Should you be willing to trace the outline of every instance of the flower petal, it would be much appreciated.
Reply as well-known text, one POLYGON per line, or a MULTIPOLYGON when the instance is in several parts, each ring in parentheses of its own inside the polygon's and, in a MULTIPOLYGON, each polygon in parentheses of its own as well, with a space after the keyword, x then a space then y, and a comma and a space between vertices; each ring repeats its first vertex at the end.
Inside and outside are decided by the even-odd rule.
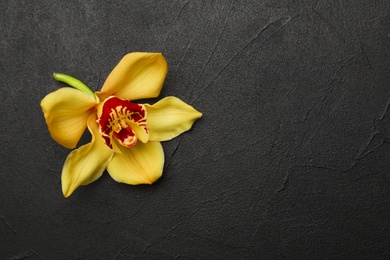
POLYGON ((120 98, 130 100, 134 100, 146 98, 152 98, 158 96, 168 71, 168 66, 165 59, 161 53, 143 53, 139 52, 137 53, 130 53, 125 56, 112 71, 106 80, 99 94, 102 98, 106 98, 111 95, 114 95, 120 98))
POLYGON ((92 139, 90 143, 84 145, 70 153, 65 162, 62 172, 62 190, 65 198, 69 196, 81 185, 86 185, 96 180, 101 176, 111 159, 114 153, 105 143, 99 132, 95 114, 92 114, 88 120, 88 128, 92 135, 92 139))
POLYGON ((163 99, 153 105, 145 104, 145 107, 147 111, 147 122, 149 130, 149 141, 164 141, 169 140, 190 129, 195 121, 203 115, 191 106, 187 104, 179 99, 175 97, 170 96, 163 99))
POLYGON ((159 142, 150 142, 146 143, 138 142, 133 148, 128 148, 118 145, 118 147, 121 151, 121 153, 115 153, 111 161, 108 165, 107 170, 113 179, 118 182, 134 185, 141 184, 150 184, 156 181, 162 174, 164 162, 164 154, 162 146, 159 142))
POLYGON ((52 138, 61 145, 67 148, 74 148, 82 135, 86 127, 88 118, 91 113, 91 108, 95 106, 97 102, 95 98, 79 90, 70 88, 62 88, 49 94, 41 101, 41 106, 52 138))

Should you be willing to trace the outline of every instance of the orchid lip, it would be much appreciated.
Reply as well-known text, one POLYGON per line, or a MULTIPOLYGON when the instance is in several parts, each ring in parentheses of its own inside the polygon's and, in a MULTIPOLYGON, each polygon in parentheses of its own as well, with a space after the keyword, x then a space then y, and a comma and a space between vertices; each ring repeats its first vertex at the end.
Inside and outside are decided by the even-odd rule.
POLYGON ((126 147, 131 147, 135 146, 139 138, 143 142, 147 142, 149 132, 146 119, 147 114, 144 105, 133 103, 129 101, 120 99, 114 96, 110 96, 105 100, 103 102, 100 116, 97 121, 100 127, 100 131, 105 142, 108 147, 113 148, 112 138, 114 138, 122 145, 126 147))

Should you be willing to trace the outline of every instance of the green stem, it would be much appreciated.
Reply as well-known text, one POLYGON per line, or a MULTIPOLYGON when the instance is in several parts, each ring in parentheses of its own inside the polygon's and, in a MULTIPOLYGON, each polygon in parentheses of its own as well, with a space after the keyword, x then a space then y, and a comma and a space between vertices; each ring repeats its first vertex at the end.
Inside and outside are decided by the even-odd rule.
POLYGON ((55 72, 53 75, 55 79, 56 80, 67 84, 83 92, 91 95, 94 96, 94 94, 92 90, 82 82, 79 80, 71 76, 64 74, 55 72))

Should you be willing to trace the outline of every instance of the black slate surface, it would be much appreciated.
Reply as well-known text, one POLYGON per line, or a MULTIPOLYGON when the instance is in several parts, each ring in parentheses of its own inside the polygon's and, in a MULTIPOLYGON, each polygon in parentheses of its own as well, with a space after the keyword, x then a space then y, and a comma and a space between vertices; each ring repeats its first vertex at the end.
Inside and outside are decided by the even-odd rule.
MULTIPOLYGON (((390 4, 388 0, 366 1, 331 0, 175 1, 38 1, 2 0, 1 5, 1 86, 0 119, 1 123, 0 214, 0 259, 333 259, 388 259, 390 254, 390 4), (125 54, 134 51, 162 52, 168 61, 169 71, 161 96, 175 95, 204 113, 189 132, 164 144, 166 162, 163 178, 151 186, 128 186, 114 182, 107 173, 93 184, 79 188, 68 200, 62 197, 60 179, 63 162, 70 151, 55 143, 49 135, 39 103, 45 95, 63 86, 51 77, 54 71, 70 74, 82 80, 94 90, 98 90, 111 70, 125 54)), ((89 143, 89 136, 85 134, 81 143, 89 143)))

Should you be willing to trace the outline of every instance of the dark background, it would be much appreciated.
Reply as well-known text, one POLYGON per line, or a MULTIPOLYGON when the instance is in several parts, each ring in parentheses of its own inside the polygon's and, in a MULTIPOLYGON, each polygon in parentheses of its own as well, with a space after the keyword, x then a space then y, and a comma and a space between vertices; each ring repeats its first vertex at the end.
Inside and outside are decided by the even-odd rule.
MULTIPOLYGON (((1 0, 1 93, 0 250, 0 259, 280 259, 324 259, 333 258, 384 259, 390 256, 390 2, 386 0, 341 0, 163 1, 140 0, 136 1, 29 1, 1 0), (79 188, 68 200, 62 197, 60 178, 63 163, 69 151, 51 140, 39 103, 45 95, 63 86, 52 78, 53 71, 74 75, 95 90, 100 89, 107 75, 125 54, 134 51, 162 52, 169 63, 169 72, 160 98, 173 94, 203 112, 203 118, 197 121, 190 131, 171 141, 163 143, 166 159, 163 177, 151 186, 131 186, 115 183, 106 172, 96 183, 79 188)), ((90 142, 87 133, 80 144, 90 142)))

